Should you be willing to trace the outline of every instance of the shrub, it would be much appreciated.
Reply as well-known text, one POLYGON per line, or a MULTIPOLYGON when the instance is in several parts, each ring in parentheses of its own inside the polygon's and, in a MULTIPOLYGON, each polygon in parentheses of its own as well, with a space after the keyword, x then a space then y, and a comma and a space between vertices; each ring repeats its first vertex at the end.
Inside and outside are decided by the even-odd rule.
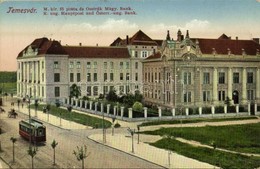
POLYGON ((138 102, 135 102, 133 106, 133 110, 138 112, 142 112, 143 108, 143 107, 142 103, 141 103, 137 101, 138 102))
POLYGON ((121 126, 118 122, 113 126, 116 128, 122 127, 121 126))

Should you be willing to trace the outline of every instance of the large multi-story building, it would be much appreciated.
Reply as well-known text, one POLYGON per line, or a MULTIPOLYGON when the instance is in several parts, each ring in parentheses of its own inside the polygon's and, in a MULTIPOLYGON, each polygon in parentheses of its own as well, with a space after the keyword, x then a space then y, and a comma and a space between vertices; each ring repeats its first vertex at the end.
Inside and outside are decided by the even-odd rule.
POLYGON ((188 30, 185 39, 180 31, 177 32, 177 40, 172 40, 168 31, 167 39, 163 43, 160 51, 150 56, 143 61, 143 76, 144 88, 143 92, 146 103, 168 107, 179 107, 183 106, 192 107, 215 105, 222 105, 227 98, 231 99, 233 104, 240 104, 245 105, 250 102, 260 103, 260 50, 259 39, 247 40, 232 39, 224 34, 217 39, 190 38, 188 30))
POLYGON ((162 41, 157 40, 153 40, 140 30, 131 37, 126 36, 126 39, 117 38, 110 46, 105 47, 93 46, 82 46, 80 43, 79 46, 62 46, 60 42, 54 40, 50 40, 46 38, 35 39, 34 41, 18 54, 17 60, 18 64, 17 77, 17 93, 18 97, 31 96, 40 100, 48 102, 54 102, 58 100, 62 100, 69 97, 70 93, 70 87, 73 83, 80 87, 81 96, 88 96, 96 99, 101 94, 105 94, 110 90, 115 89, 118 95, 130 92, 138 91, 142 92, 142 63, 141 61, 157 51, 159 46, 162 41))

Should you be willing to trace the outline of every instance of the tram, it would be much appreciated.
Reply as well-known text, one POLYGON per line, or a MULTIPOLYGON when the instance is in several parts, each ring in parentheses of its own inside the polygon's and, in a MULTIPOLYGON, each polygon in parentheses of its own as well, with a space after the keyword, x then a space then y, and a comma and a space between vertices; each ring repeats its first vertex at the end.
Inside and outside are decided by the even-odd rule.
POLYGON ((28 120, 21 120, 19 123, 19 132, 20 136, 24 138, 29 141, 38 143, 41 142, 45 142, 46 140, 46 128, 43 124, 42 122, 38 121, 37 120, 32 118, 31 120, 27 119, 28 120))

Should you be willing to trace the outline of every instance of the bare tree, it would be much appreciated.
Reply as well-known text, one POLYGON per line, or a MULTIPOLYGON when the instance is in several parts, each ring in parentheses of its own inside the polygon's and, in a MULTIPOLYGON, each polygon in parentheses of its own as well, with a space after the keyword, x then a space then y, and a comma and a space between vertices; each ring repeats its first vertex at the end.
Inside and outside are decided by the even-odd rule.
POLYGON ((82 169, 84 169, 84 159, 88 157, 90 154, 91 153, 87 152, 87 146, 86 145, 79 147, 77 145, 77 151, 74 150, 73 153, 76 157, 78 161, 82 161, 82 169))
POLYGON ((55 149, 58 144, 58 141, 57 143, 54 139, 53 142, 51 144, 52 147, 54 152, 53 157, 53 165, 56 165, 55 160, 55 149))

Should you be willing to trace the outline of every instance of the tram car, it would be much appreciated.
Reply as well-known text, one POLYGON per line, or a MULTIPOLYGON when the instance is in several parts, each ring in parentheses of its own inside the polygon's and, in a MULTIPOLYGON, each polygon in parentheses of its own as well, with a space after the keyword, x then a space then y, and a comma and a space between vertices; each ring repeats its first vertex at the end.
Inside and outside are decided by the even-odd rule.
POLYGON ((19 123, 19 133, 21 137, 25 138, 25 139, 30 141, 31 140, 31 142, 37 142, 35 143, 44 142, 46 141, 46 128, 43 124, 42 122, 38 121, 35 119, 30 119, 32 120, 26 119, 28 120, 21 120, 19 123), (31 136, 31 139, 30 138, 31 136))

